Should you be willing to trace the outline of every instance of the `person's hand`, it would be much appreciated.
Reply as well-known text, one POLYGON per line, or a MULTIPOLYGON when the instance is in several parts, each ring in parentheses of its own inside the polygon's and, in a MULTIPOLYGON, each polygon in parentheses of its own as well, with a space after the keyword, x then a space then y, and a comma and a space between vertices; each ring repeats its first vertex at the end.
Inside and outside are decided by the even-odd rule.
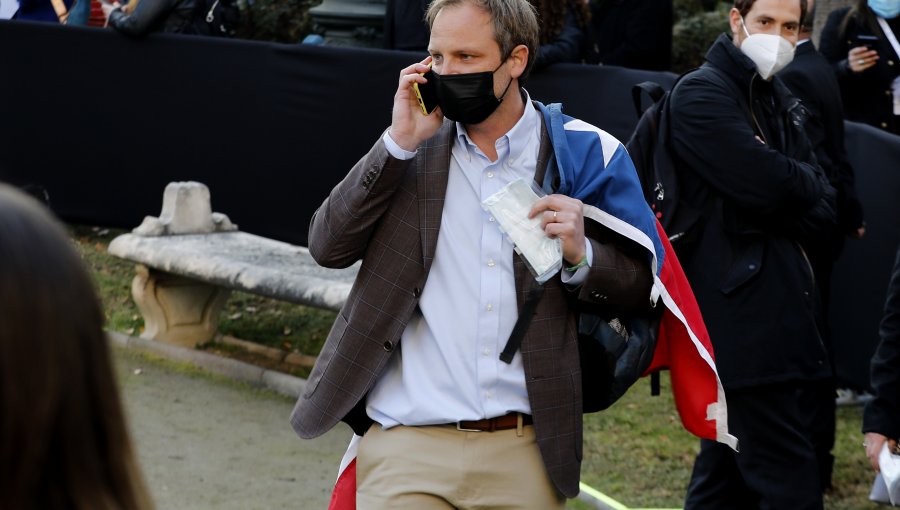
POLYGON ((856 73, 862 72, 874 66, 880 58, 876 50, 871 50, 864 46, 860 46, 851 49, 848 53, 848 63, 850 70, 856 73))
POLYGON ((118 2, 111 3, 102 1, 100 3, 102 11, 107 24, 110 15, 112 11, 121 7, 121 4, 118 2))
POLYGON ((430 56, 421 62, 405 68, 401 71, 398 88, 395 94, 392 115, 392 122, 388 135, 402 148, 413 153, 421 143, 435 134, 440 127, 443 120, 443 115, 437 107, 432 114, 426 116, 420 107, 413 87, 413 83, 425 84, 428 80, 419 74, 429 71, 428 63, 432 60, 430 56))
POLYGON ((529 218, 533 218, 540 214, 542 226, 546 235, 551 238, 560 238, 563 257, 570 267, 581 262, 585 255, 585 243, 583 213, 583 205, 581 201, 564 195, 555 194, 543 197, 535 203, 529 213, 529 218))
POLYGON ((879 459, 879 455, 885 442, 889 443, 888 444, 889 451, 894 452, 897 446, 897 441, 893 439, 889 439, 884 435, 874 432, 866 432, 863 444, 866 450, 866 455, 869 459, 873 468, 876 472, 880 472, 879 459))

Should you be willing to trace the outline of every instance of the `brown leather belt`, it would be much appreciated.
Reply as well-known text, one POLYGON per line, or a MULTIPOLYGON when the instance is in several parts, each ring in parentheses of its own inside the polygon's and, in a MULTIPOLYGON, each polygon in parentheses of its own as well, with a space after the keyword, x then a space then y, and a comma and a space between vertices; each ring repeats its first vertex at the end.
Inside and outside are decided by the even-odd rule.
POLYGON ((518 419, 521 414, 523 425, 533 425, 533 416, 514 412, 509 414, 493 418, 474 421, 461 421, 456 423, 456 428, 461 431, 492 432, 502 430, 514 429, 518 427, 518 419))

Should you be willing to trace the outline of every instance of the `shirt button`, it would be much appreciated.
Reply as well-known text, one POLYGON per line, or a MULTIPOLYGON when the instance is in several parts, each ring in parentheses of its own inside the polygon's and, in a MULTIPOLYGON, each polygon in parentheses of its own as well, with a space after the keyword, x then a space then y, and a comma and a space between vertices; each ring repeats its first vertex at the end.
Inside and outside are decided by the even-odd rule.
POLYGON ((487 357, 491 355, 491 349, 486 347, 482 350, 482 352, 483 356, 487 357))
POLYGON ((491 399, 493 395, 493 392, 491 391, 486 391, 484 394, 485 398, 487 399, 491 399))
POLYGON ((492 178, 494 177, 494 173, 490 171, 488 172, 486 173, 488 174, 486 174, 488 178, 492 178))
POLYGON ((489 217, 489 222, 495 222, 495 218, 492 216, 489 217))
POLYGON ((488 267, 494 267, 495 265, 495 261, 492 259, 488 259, 487 264, 488 267))
POLYGON ((490 303, 488 303, 486 307, 487 312, 488 311, 492 311, 493 309, 493 305, 490 303))

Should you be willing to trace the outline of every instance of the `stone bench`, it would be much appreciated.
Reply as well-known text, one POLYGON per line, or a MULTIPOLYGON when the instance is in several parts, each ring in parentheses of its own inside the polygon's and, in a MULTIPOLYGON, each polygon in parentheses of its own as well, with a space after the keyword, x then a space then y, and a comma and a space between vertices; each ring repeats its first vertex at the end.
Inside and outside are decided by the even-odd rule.
POLYGON ((145 328, 141 337, 189 347, 212 340, 216 333, 219 315, 233 289, 297 304, 338 311, 345 301, 358 271, 358 265, 339 270, 324 268, 316 264, 306 248, 238 231, 225 215, 211 212, 209 189, 199 182, 169 183, 165 191, 161 216, 148 218, 131 233, 116 237, 109 245, 109 254, 138 263, 132 285, 132 295, 144 318, 145 328))

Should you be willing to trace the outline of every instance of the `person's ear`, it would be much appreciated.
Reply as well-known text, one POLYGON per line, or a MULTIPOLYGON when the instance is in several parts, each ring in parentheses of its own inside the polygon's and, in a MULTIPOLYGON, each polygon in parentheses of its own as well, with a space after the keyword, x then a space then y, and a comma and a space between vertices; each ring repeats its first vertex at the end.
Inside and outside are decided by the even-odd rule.
POLYGON ((742 18, 740 12, 737 8, 731 8, 729 15, 729 22, 735 44, 739 42, 740 38, 740 34, 743 33, 743 29, 741 23, 742 18))
POLYGON ((514 48, 510 54, 509 59, 512 65, 510 69, 511 78, 519 78, 524 72, 528 63, 529 50, 527 46, 520 44, 514 48))

